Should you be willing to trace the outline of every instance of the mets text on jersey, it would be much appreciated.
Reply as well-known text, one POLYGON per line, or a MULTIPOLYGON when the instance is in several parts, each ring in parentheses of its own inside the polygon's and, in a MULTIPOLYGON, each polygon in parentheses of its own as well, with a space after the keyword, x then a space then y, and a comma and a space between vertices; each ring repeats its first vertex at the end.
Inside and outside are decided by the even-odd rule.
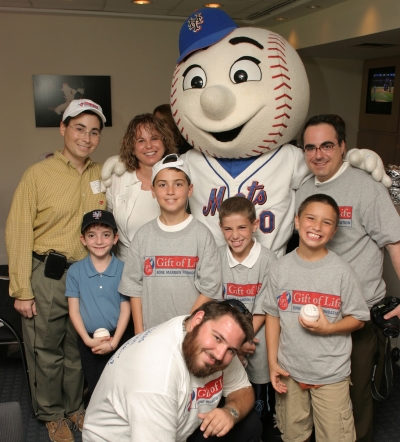
POLYGON ((340 213, 339 224, 337 224, 341 227, 352 227, 352 217, 353 207, 351 206, 339 206, 340 213))
MULTIPOLYGON (((265 186, 254 180, 246 189, 247 191, 247 195, 240 190, 235 196, 241 196, 246 198, 251 201, 255 205, 263 206, 267 201, 267 194, 263 187, 265 186)), ((226 191, 226 186, 222 186, 218 189, 215 188, 211 189, 208 201, 206 206, 203 206, 202 212, 204 216, 215 216, 217 210, 219 210, 224 198, 226 191)), ((275 229, 275 216, 270 210, 264 210, 259 215, 259 229, 265 234, 273 232, 275 229)))
POLYGON ((339 315, 341 307, 341 296, 329 294, 296 290, 287 290, 277 297, 278 307, 281 312, 285 311, 295 313, 299 313, 303 305, 308 304, 321 305, 325 315, 334 318, 339 315))
POLYGON ((202 405, 214 405, 218 404, 222 395, 223 385, 223 374, 217 378, 210 381, 202 387, 198 387, 194 388, 190 394, 189 402, 186 409, 188 412, 192 409, 195 409, 202 405))
POLYGON ((223 286, 223 299, 237 299, 245 303, 254 302, 254 299, 258 293, 262 285, 261 283, 251 284, 244 284, 225 283, 223 286))
POLYGON ((144 266, 143 271, 145 277, 164 276, 168 277, 173 276, 186 276, 195 274, 197 264, 200 259, 196 256, 152 256, 144 258, 144 266))

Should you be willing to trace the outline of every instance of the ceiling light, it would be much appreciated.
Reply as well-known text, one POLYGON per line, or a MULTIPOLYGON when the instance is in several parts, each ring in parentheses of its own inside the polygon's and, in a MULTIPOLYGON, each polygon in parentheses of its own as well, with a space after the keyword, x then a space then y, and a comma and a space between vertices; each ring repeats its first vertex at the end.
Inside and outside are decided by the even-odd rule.
POLYGON ((317 9, 321 7, 318 5, 311 5, 306 7, 309 9, 317 9))
POLYGON ((274 19, 277 21, 284 21, 288 19, 285 17, 278 17, 274 19))
POLYGON ((209 4, 205 4, 204 7, 211 8, 219 8, 223 6, 222 4, 216 3, 207 3, 209 4))
POLYGON ((132 0, 132 3, 140 5, 146 5, 152 3, 152 1, 148 0, 132 0))

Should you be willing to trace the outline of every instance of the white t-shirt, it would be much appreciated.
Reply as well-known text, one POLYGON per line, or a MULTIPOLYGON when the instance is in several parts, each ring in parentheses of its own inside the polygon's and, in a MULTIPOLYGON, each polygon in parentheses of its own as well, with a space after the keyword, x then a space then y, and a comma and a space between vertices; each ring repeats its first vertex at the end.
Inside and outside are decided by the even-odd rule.
POLYGON ((122 442, 134 441, 147 442, 184 442, 199 426, 201 422, 197 414, 208 412, 216 408, 222 395, 227 396, 233 392, 250 386, 246 373, 236 356, 224 372, 219 371, 206 378, 197 378, 189 373, 182 354, 182 344, 185 334, 182 326, 183 320, 188 316, 180 316, 158 326, 150 329, 128 341, 109 361, 97 385, 86 413, 83 435, 83 442, 117 441, 122 442))
POLYGON ((140 189, 137 199, 136 204, 136 211, 130 213, 127 223, 127 230, 128 238, 132 239, 136 233, 138 229, 148 222, 158 217, 160 213, 160 209, 157 200, 153 198, 150 190, 145 191, 145 190, 140 189))

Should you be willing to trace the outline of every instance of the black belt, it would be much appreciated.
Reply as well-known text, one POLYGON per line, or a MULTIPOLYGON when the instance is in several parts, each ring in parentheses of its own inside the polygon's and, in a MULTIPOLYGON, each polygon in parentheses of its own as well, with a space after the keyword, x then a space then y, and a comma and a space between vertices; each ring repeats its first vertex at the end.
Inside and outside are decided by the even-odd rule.
MULTIPOLYGON (((37 259, 42 262, 45 262, 47 255, 42 255, 35 253, 37 252, 32 252, 33 257, 37 259)), ((74 262, 67 262, 66 265, 66 269, 69 269, 74 262)))

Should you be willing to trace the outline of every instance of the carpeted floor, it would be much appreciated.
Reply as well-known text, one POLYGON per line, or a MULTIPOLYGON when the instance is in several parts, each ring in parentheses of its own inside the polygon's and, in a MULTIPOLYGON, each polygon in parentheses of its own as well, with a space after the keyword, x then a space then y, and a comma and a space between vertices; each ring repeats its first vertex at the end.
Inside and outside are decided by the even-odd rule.
MULTIPOLYGON (((24 375, 22 363, 17 346, 6 346, 0 345, 0 402, 7 402, 16 401, 20 403, 25 437, 25 442, 49 442, 47 430, 43 423, 33 418, 32 409, 30 403, 28 389, 24 375)), ((394 365, 394 392, 390 398, 385 401, 376 404, 376 409, 374 419, 374 442, 400 442, 400 366, 394 365)), ((12 301, 7 295, 8 281, 0 279, 0 315, 10 320, 16 314, 13 312, 12 301)), ((74 432, 76 442, 82 442, 82 437, 80 431, 74 432)))

